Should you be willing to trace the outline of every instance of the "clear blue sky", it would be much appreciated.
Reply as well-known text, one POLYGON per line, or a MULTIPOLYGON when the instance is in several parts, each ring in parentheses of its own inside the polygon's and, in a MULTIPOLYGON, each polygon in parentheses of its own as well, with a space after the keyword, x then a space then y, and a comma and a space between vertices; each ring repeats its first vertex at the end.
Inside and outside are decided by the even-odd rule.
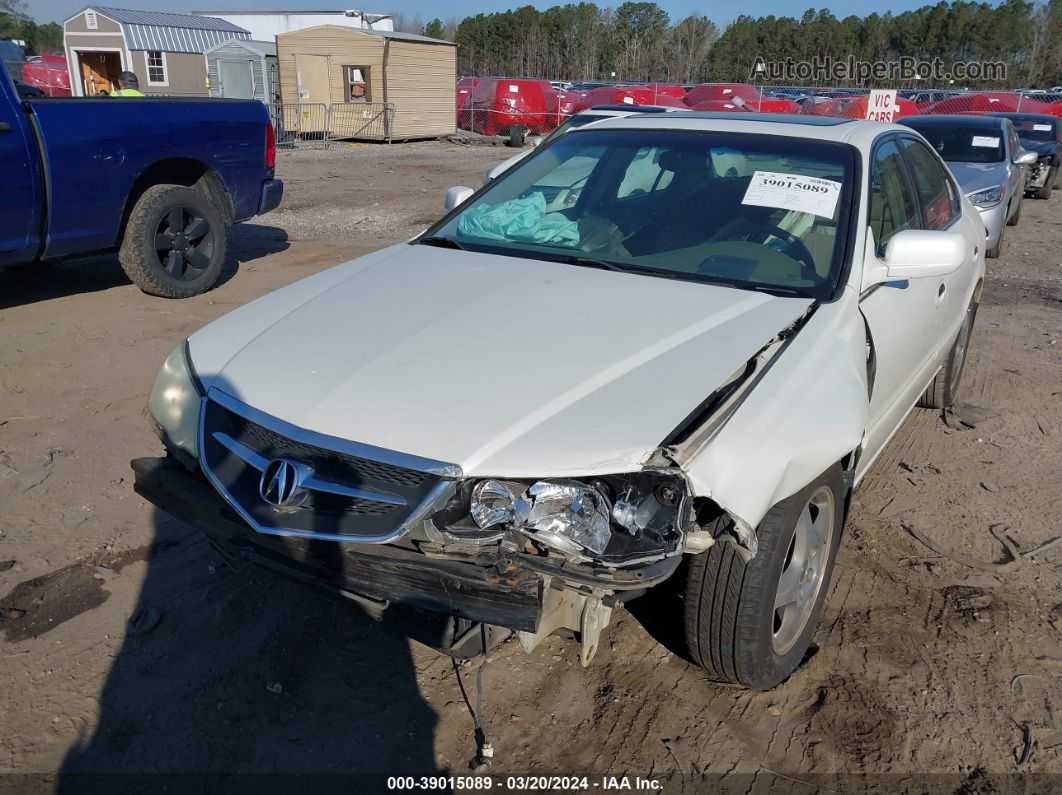
MULTIPOLYGON (((367 0, 347 0, 334 5, 324 0, 194 0, 176 0, 103 0, 102 4, 116 7, 179 12, 193 10, 307 10, 356 8, 373 13, 401 12, 409 16, 417 14, 427 20, 434 17, 463 16, 529 5, 544 8, 577 0, 538 1, 534 0, 409 0, 402 2, 367 0)), ((861 16, 876 11, 897 13, 932 3, 936 0, 894 0, 884 3, 867 0, 798 0, 794 3, 777 0, 749 0, 739 3, 698 0, 656 0, 676 21, 696 11, 719 23, 726 23, 739 14, 759 15, 798 16, 808 7, 827 8, 839 17, 853 14, 861 16)), ((88 0, 28 0, 28 12, 38 22, 61 21, 89 4, 88 0)), ((595 0, 599 6, 619 6, 623 0, 595 0)))

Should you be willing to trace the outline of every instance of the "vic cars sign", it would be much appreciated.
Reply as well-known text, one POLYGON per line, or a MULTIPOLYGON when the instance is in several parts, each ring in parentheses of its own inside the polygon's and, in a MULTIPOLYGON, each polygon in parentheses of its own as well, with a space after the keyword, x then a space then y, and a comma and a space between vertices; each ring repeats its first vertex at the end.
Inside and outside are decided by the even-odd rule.
POLYGON ((897 90, 872 90, 868 98, 866 115, 866 119, 883 122, 892 122, 898 109, 897 90))

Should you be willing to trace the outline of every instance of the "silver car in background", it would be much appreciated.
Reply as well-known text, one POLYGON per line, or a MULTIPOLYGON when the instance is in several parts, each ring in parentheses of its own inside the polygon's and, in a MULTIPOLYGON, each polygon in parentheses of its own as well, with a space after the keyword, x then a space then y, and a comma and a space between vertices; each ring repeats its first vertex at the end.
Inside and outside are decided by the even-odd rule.
POLYGON ((1002 247, 1005 225, 1015 226, 1019 221, 1026 180, 1026 168, 1037 161, 1037 154, 1024 150, 1011 120, 999 117, 975 115, 925 115, 903 118, 902 123, 914 129, 924 137, 946 163, 966 195, 979 212, 986 229, 986 257, 999 257, 1002 247))

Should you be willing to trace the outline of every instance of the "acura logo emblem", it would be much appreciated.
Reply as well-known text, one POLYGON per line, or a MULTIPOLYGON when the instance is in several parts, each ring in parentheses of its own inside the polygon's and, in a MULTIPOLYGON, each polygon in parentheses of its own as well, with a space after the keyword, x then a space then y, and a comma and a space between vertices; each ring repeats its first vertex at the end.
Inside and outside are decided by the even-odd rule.
POLYGON ((300 497, 304 495, 303 484, 312 471, 309 467, 284 459, 274 459, 264 468, 260 481, 260 497, 275 508, 298 507, 300 497))

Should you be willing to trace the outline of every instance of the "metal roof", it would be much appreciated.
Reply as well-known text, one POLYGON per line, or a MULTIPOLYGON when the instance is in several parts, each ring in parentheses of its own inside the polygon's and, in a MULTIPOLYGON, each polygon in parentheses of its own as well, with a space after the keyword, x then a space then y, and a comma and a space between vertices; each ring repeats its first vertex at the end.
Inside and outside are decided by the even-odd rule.
POLYGON ((202 30, 222 31, 249 34, 246 30, 232 23, 218 18, 177 13, 124 9, 91 5, 91 8, 122 24, 186 28, 202 30))
POLYGON ((454 42, 444 40, 411 33, 370 29, 328 23, 290 31, 277 35, 281 37, 323 27, 337 28, 342 31, 405 41, 457 46, 454 42))
POLYGON ((245 39, 228 39, 204 51, 208 54, 221 47, 229 45, 235 45, 262 56, 276 56, 276 46, 275 42, 264 41, 245 39))
POLYGON ((166 12, 147 11, 98 6, 90 6, 77 14, 90 9, 121 24, 126 46, 131 50, 152 50, 187 53, 200 53, 220 43, 235 39, 250 39, 250 32, 227 21, 218 18, 166 12))

